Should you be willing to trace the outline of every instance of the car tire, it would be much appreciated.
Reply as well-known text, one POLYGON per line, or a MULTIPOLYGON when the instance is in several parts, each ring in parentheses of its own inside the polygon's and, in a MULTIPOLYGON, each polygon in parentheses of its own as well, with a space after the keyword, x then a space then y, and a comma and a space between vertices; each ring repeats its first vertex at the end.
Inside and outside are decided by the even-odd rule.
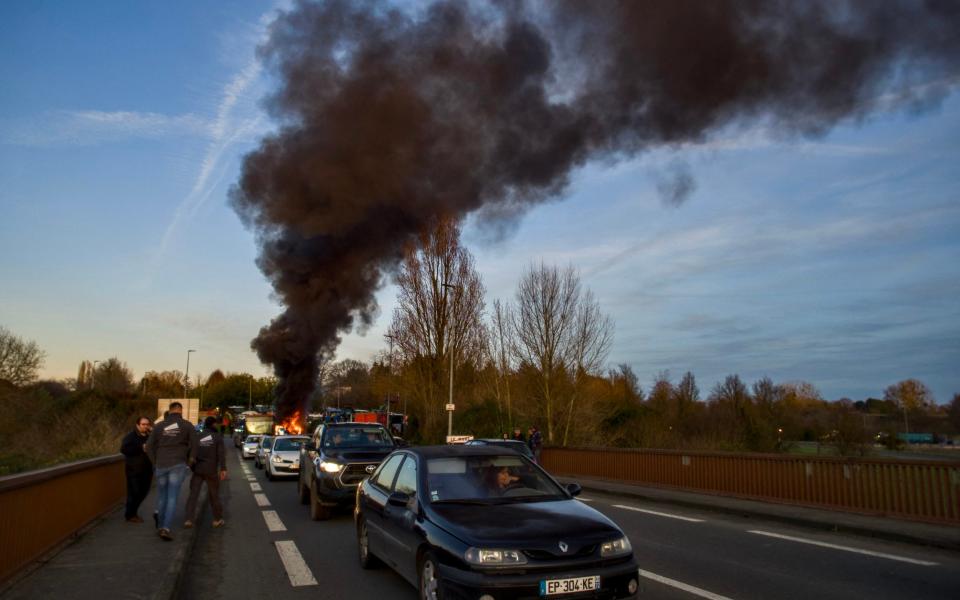
POLYGON ((308 487, 303 484, 302 477, 298 476, 297 489, 299 500, 301 505, 306 505, 310 503, 310 492, 308 487))
POLYGON ((312 520, 317 521, 328 520, 330 517, 330 511, 329 507, 322 506, 318 495, 316 491, 316 483, 310 488, 310 515, 312 520))
POLYGON ((438 564, 435 556, 432 552, 428 552, 423 555, 420 561, 418 569, 418 584, 419 598, 422 600, 443 600, 444 596, 440 583, 438 564))
POLYGON ((357 528, 357 534, 359 562, 362 569, 372 569, 377 567, 381 564, 378 558, 370 552, 368 532, 365 520, 360 518, 357 528))

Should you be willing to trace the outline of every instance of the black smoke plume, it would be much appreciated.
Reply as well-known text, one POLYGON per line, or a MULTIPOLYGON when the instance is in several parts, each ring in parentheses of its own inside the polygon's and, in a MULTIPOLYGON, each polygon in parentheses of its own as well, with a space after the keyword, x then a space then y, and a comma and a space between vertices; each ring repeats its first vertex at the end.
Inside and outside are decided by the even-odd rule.
POLYGON ((262 361, 273 366, 280 380, 279 409, 281 418, 302 405, 316 384, 318 354, 333 352, 344 332, 371 321, 376 313, 374 294, 415 236, 441 216, 460 217, 473 213, 493 222, 515 219, 529 207, 563 193, 572 170, 591 160, 616 161, 655 147, 702 142, 717 128, 758 123, 788 135, 821 135, 841 120, 863 118, 892 96, 917 103, 915 90, 955 74, 960 36, 960 3, 954 1, 860 0, 672 0, 508 2, 438 2, 415 12, 372 2, 343 0, 317 3, 302 1, 276 19, 261 55, 279 76, 279 89, 267 104, 281 127, 244 160, 241 179, 232 191, 232 204, 246 225, 256 232, 261 249, 258 262, 286 309, 251 342, 262 361))

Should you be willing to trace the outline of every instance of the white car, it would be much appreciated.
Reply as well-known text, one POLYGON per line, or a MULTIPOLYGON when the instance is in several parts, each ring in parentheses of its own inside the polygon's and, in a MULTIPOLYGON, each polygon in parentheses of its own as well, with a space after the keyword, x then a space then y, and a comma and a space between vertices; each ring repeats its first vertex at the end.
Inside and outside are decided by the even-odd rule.
POLYGON ((275 438, 271 454, 266 462, 266 476, 269 481, 281 477, 296 477, 299 473, 300 447, 309 441, 309 436, 288 436, 279 436, 275 438))
POLYGON ((260 435, 249 435, 244 441, 242 447, 242 458, 247 459, 254 458, 258 449, 261 437, 260 435))
POLYGON ((256 468, 263 469, 269 459, 272 449, 273 441, 275 436, 269 435, 263 435, 254 456, 254 463, 256 468))

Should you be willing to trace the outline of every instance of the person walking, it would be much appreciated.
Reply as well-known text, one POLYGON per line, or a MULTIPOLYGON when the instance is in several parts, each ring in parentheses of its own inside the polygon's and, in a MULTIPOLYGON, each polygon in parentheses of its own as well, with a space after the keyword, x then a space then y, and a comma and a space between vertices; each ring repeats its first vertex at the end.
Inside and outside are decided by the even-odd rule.
POLYGON ((217 429, 216 417, 208 416, 204 421, 203 433, 198 436, 198 450, 196 462, 193 466, 193 474, 190 484, 190 491, 186 507, 186 520, 184 524, 185 529, 193 527, 193 519, 196 509, 196 505, 202 486, 206 481, 208 498, 213 514, 213 528, 224 526, 223 509, 219 495, 219 483, 227 478, 226 459, 222 435, 217 429))
POLYGON ((183 408, 181 402, 171 402, 167 417, 155 426, 147 442, 146 451, 154 466, 157 484, 158 535, 165 541, 172 540, 171 527, 181 486, 189 471, 188 465, 195 461, 198 449, 197 442, 197 433, 194 426, 182 417, 183 408))
POLYGON ((120 452, 125 456, 125 470, 127 493, 124 516, 127 522, 134 523, 142 523, 143 519, 138 514, 139 507, 149 492, 153 476, 153 466, 145 451, 152 423, 149 418, 142 416, 137 419, 135 428, 122 439, 120 452))
POLYGON ((543 442, 542 441, 542 435, 538 427, 535 426, 530 428, 528 444, 530 449, 534 455, 537 464, 540 464, 541 460, 540 458, 542 451, 543 442))

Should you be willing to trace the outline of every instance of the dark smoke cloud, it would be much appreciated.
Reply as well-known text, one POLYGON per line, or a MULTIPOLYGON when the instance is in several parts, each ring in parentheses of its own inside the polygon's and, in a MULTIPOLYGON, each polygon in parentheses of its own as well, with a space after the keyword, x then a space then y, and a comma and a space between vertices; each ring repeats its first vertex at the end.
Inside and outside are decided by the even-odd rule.
POLYGON ((377 3, 353 1, 301 2, 277 19, 262 55, 280 76, 280 87, 267 105, 282 127, 244 159, 242 178, 232 192, 232 203, 246 225, 255 231, 262 249, 258 263, 286 308, 251 344, 263 362, 272 365, 280 379, 280 415, 302 404, 315 385, 318 353, 334 351, 343 332, 371 322, 376 312, 374 294, 418 233, 442 216, 460 217, 475 212, 494 223, 515 219, 531 206, 562 194, 572 170, 590 160, 620 160, 653 147, 703 141, 718 127, 761 121, 786 134, 821 135, 842 119, 862 117, 874 109, 878 96, 951 74, 957 64, 960 3, 929 1, 754 0, 552 1, 538 4, 438 2, 415 15, 377 3))
POLYGON ((655 176, 656 182, 656 188, 664 204, 670 206, 677 207, 683 204, 692 194, 696 188, 696 183, 688 165, 681 162, 674 162, 655 176))

